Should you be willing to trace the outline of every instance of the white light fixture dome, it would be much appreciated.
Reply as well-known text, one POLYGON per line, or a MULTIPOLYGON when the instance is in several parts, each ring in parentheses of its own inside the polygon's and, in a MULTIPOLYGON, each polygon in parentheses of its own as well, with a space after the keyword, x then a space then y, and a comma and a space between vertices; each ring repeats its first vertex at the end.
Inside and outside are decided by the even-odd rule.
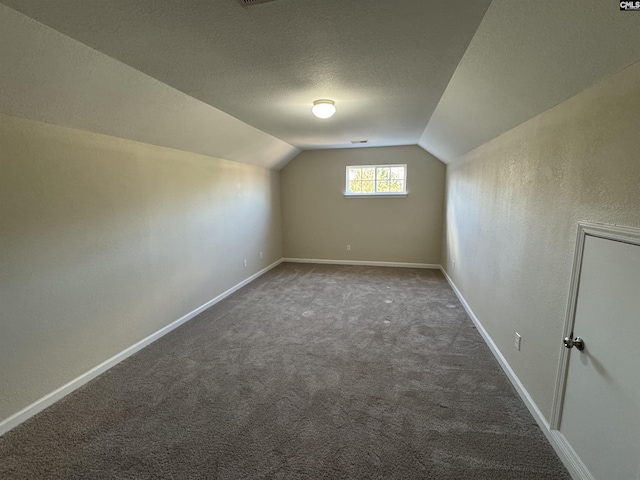
POLYGON ((312 113, 318 118, 325 119, 333 116, 336 111, 336 108, 333 101, 324 99, 314 101, 312 109, 312 113))

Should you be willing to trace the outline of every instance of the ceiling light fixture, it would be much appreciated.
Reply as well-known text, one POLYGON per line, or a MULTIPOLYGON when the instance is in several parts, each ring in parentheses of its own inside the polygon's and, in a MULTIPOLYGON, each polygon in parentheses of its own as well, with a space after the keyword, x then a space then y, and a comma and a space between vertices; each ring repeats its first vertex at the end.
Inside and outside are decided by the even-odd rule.
POLYGON ((317 117, 323 119, 333 116, 336 111, 336 108, 333 101, 324 99, 320 100, 313 101, 312 113, 317 117))

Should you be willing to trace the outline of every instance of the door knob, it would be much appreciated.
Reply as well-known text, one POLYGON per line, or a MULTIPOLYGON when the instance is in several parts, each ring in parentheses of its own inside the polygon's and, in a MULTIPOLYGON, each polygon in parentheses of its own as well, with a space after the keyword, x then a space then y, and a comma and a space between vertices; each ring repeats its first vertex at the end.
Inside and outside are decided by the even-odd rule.
POLYGON ((572 340, 571 337, 565 337, 564 340, 564 346, 569 349, 575 347, 579 350, 582 351, 584 348, 584 342, 580 337, 576 337, 572 340))

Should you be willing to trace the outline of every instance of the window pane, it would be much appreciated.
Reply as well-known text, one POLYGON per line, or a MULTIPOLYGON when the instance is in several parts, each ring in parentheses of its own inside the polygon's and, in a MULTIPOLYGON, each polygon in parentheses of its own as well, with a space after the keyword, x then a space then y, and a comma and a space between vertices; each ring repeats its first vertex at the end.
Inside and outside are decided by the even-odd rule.
POLYGON ((406 165, 388 164, 382 164, 378 165, 363 165, 347 166, 346 169, 345 195, 359 196, 378 195, 382 196, 390 194, 406 194, 406 183, 407 169, 406 165))
POLYGON ((363 181, 362 184, 362 193, 374 193, 375 190, 374 185, 374 181, 363 181))
POLYGON ((361 192, 361 182, 358 180, 351 180, 349 183, 349 190, 352 192, 357 193, 361 192))
POLYGON ((389 192, 389 181, 385 181, 379 181, 377 184, 377 191, 380 192, 389 192))
POLYGON ((404 180, 391 180, 390 183, 389 191, 391 192, 398 193, 403 193, 404 191, 404 180))
POLYGON ((374 180, 375 178, 375 168, 365 168, 361 169, 362 173, 362 179, 365 180, 374 180))
POLYGON ((392 167, 391 170, 391 178, 392 180, 397 179, 404 179, 404 168, 402 167, 392 167))

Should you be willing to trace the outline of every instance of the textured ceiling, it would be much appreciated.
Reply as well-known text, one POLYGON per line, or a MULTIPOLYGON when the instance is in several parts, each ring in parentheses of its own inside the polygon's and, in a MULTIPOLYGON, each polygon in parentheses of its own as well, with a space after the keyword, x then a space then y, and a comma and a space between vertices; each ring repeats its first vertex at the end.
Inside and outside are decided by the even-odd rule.
POLYGON ((443 161, 448 162, 578 93, 640 59, 640 12, 620 12, 618 2, 603 0, 538 0, 532 1, 494 0, 446 90, 419 143, 424 148, 443 161))
POLYGON ((447 0, 372 1, 368 0, 281 0, 245 8, 235 0, 121 0, 99 1, 75 0, 1 0, 7 5, 77 40, 271 135, 299 148, 351 147, 350 141, 368 139, 370 146, 416 144, 489 5, 489 0, 447 0), (332 119, 321 121, 310 115, 311 103, 320 97, 336 101, 338 112, 332 119))
POLYGON ((570 97, 640 59, 640 13, 619 11, 616 1, 600 0, 401 0, 277 0, 244 9, 236 0, 109 0, 0 0, 28 17, 2 6, 0 12, 0 111, 278 169, 301 149, 351 147, 351 140, 369 140, 368 146, 417 144, 447 163, 570 97), (311 103, 318 98, 334 99, 339 111, 329 120, 318 120, 310 114, 311 103))
POLYGON ((172 148, 194 152, 274 169, 280 168, 299 153, 298 149, 196 99, 61 34, 0 4, 0 112, 12 115, 172 148))

